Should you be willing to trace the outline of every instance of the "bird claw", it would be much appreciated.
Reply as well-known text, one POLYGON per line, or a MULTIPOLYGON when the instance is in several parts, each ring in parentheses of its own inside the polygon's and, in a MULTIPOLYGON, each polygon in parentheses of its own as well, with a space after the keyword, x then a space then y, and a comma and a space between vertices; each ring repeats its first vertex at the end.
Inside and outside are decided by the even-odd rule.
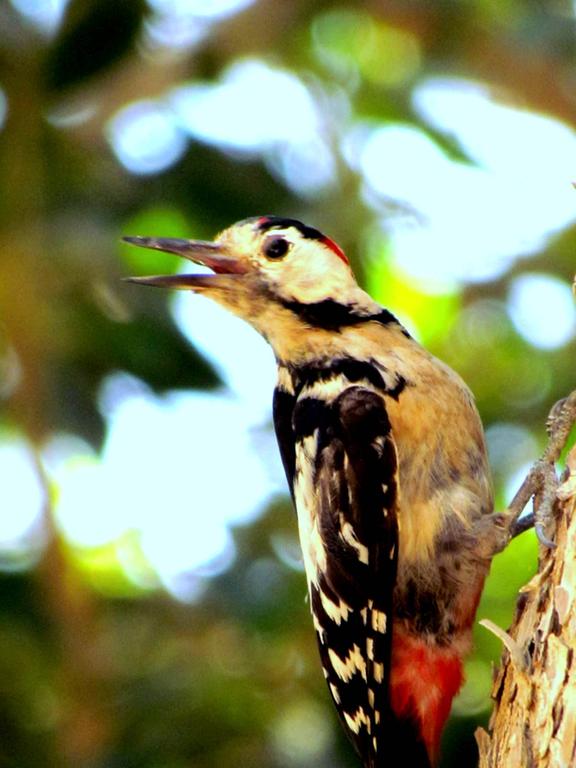
POLYGON ((531 528, 535 528, 535 517, 534 512, 531 512, 514 519, 510 525, 508 531, 510 540, 520 535, 531 528))
POLYGON ((534 527, 536 535, 540 544, 550 549, 554 549, 557 547, 556 543, 546 536, 544 531, 544 527, 542 523, 536 523, 534 527))
POLYGON ((555 549, 556 545, 545 532, 554 514, 554 509, 559 483, 555 468, 555 464, 563 449, 576 419, 576 389, 568 396, 560 400, 552 407, 546 422, 546 429, 549 441, 542 457, 534 464, 525 480, 513 499, 507 511, 509 541, 533 526, 540 544, 549 549, 555 549), (530 513, 521 517, 523 510, 532 497, 535 509, 530 513))

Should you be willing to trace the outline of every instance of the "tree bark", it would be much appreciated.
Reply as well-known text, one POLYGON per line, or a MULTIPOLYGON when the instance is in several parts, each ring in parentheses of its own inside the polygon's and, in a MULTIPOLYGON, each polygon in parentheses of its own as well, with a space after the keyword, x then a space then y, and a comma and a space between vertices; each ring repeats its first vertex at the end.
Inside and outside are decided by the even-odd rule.
MULTIPOLYGON (((576 452, 575 445, 567 457, 567 465, 562 484, 556 489, 552 517, 545 534, 557 544, 554 548, 541 546, 538 573, 521 591, 513 624, 508 633, 496 631, 506 645, 500 667, 496 673, 492 696, 496 703, 489 726, 490 734, 479 728, 476 734, 480 755, 479 768, 569 768, 576 765, 576 452)), ((535 507, 540 499, 536 493, 535 507)))

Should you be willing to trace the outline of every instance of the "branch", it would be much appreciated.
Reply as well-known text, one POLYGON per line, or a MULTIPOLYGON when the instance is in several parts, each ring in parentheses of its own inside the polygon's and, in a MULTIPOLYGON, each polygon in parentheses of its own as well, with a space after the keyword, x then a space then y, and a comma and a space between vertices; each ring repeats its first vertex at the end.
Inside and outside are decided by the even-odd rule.
POLYGON ((517 520, 528 501, 533 497, 535 526, 541 526, 539 571, 521 591, 513 624, 508 633, 494 629, 505 645, 501 666, 496 675, 493 691, 495 707, 490 724, 490 734, 479 728, 476 734, 480 752, 480 768, 552 768, 576 764, 576 602, 576 446, 569 452, 561 485, 557 479, 553 465, 561 453, 576 417, 576 391, 553 407, 547 423, 549 442, 543 456, 533 467, 503 517, 509 524, 510 536, 518 532, 517 520))

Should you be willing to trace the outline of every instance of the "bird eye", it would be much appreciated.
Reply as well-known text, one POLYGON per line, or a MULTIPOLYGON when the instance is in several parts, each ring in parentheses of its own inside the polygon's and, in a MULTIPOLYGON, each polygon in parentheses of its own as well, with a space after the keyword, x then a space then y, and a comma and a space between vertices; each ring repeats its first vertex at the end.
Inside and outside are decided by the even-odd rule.
POLYGON ((283 237, 275 237, 270 239, 264 244, 263 251, 266 257, 273 260, 282 258, 287 254, 292 244, 283 237))

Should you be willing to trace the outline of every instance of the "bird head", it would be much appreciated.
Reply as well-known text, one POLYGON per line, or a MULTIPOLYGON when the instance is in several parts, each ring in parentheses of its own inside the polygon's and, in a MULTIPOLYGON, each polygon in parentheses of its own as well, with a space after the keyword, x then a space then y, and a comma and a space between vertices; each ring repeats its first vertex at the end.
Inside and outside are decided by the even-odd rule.
POLYGON ((292 332, 297 335, 305 327, 309 330, 314 327, 334 330, 348 312, 362 317, 381 310, 359 287, 345 254, 336 243, 319 231, 296 220, 274 216, 261 216, 240 221, 221 232, 213 242, 181 239, 144 237, 124 237, 125 241, 134 245, 175 253, 193 262, 210 268, 214 274, 189 274, 128 278, 132 282, 153 286, 187 289, 207 296, 250 323, 276 348, 274 330, 281 327, 284 340, 292 332))

